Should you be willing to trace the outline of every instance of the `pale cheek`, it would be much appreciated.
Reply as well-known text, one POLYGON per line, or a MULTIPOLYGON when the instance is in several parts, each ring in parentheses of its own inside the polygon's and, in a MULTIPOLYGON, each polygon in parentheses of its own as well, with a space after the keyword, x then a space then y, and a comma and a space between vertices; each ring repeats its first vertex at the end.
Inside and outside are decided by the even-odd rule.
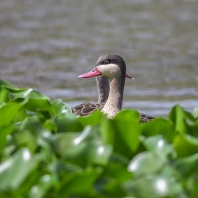
POLYGON ((103 76, 105 76, 109 78, 113 78, 119 76, 120 76, 120 70, 117 65, 111 64, 107 65, 100 65, 98 68, 100 72, 101 72, 103 76))

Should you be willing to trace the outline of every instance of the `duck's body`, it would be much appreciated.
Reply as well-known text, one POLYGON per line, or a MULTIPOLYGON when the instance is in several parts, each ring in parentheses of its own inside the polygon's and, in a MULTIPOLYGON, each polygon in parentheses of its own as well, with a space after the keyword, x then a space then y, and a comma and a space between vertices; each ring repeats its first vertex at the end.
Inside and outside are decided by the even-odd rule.
POLYGON ((79 105, 72 108, 72 112, 77 115, 81 116, 85 116, 90 114, 94 112, 97 109, 102 109, 104 106, 108 98, 109 92, 109 81, 107 77, 101 75, 96 77, 96 81, 98 93, 98 103, 84 103, 79 105))
MULTIPOLYGON (((92 71, 85 74, 80 75, 79 78, 87 78, 101 75, 105 76, 109 79, 110 83, 110 87, 109 96, 103 108, 102 107, 102 112, 107 115, 108 118, 112 118, 121 110, 122 106, 123 94, 125 82, 125 76, 130 78, 130 76, 126 74, 126 66, 125 62, 122 57, 121 57, 117 55, 104 55, 99 58, 95 68, 92 71)), ((140 114, 140 122, 146 122, 152 120, 153 118, 152 116, 148 116, 144 114, 140 114)))

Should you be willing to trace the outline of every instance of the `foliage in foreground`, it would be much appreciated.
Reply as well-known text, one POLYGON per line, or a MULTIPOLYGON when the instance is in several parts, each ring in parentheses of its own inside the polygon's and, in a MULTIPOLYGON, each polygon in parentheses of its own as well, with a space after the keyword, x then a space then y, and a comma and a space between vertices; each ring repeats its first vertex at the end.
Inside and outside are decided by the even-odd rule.
POLYGON ((58 98, 51 103, 49 98, 33 89, 19 89, 10 83, 0 80, 0 193, 0 197, 18 197, 39 198, 43 197, 50 198, 62 197, 81 198, 107 198, 111 197, 118 198, 122 197, 145 198, 158 198, 163 197, 170 198, 174 198, 178 197, 183 198, 196 198, 198 194, 198 121, 196 120, 198 113, 197 107, 192 114, 188 113, 179 106, 173 107, 168 116, 168 119, 162 118, 156 118, 155 120, 145 124, 140 124, 137 111, 130 110, 123 110, 112 120, 108 120, 98 111, 91 115, 86 117, 77 117, 71 113, 70 107, 58 98))

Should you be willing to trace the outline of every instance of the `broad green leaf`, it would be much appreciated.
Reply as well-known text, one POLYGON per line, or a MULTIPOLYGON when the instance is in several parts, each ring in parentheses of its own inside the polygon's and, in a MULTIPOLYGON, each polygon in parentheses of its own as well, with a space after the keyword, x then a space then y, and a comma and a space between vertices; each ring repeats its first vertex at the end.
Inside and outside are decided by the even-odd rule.
POLYGON ((172 120, 175 126, 175 129, 177 132, 186 133, 188 132, 188 130, 186 126, 186 123, 184 121, 187 119, 193 122, 195 121, 195 119, 190 113, 186 111, 181 107, 179 105, 175 105, 177 106, 174 106, 171 110, 169 114, 169 119, 172 120))
POLYGON ((104 175, 109 178, 111 178, 111 179, 116 181, 116 182, 120 181, 118 182, 123 182, 127 180, 132 178, 133 176, 133 174, 127 170, 125 165, 119 163, 115 163, 109 162, 105 168, 104 166, 103 175, 104 175))
POLYGON ((193 113, 192 113, 194 117, 194 118, 198 119, 198 107, 196 107, 193 109, 193 113))
POLYGON ((74 114, 67 114, 64 113, 60 114, 55 118, 53 120, 57 127, 58 132, 69 132, 76 131, 74 132, 82 131, 83 127, 82 126, 79 122, 77 118, 74 114))
POLYGON ((143 142, 148 151, 150 151, 154 153, 158 154, 159 157, 165 160, 167 159, 168 155, 176 156, 175 155, 176 153, 175 152, 172 145, 166 141, 166 139, 161 135, 155 135, 157 136, 152 136, 144 139, 143 142))
POLYGON ((6 139, 8 134, 11 134, 15 129, 13 126, 9 125, 4 125, 0 126, 0 150, 1 152, 4 148, 6 144, 6 139))
POLYGON ((25 106, 24 108, 28 110, 28 111, 35 112, 48 112, 49 114, 47 118, 51 116, 49 115, 54 115, 54 110, 51 104, 48 99, 33 99, 29 98, 28 101, 28 102, 25 106))
POLYGON ((64 180, 61 184, 61 187, 59 191, 59 195, 69 196, 70 195, 78 195, 82 194, 87 195, 88 198, 89 196, 89 194, 92 193, 92 192, 94 188, 94 183, 98 177, 99 175, 98 171, 96 170, 88 170, 90 171, 85 171, 81 173, 73 173, 66 175, 64 180))
POLYGON ((155 118, 152 122, 148 122, 142 125, 141 126, 141 131, 142 135, 147 136, 145 137, 154 136, 159 134, 163 134, 166 139, 172 142, 175 136, 175 130, 173 125, 172 122, 163 118, 155 118))
POLYGON ((103 117, 100 128, 102 139, 105 144, 110 144, 114 147, 114 151, 129 157, 131 159, 132 155, 136 150, 140 142, 139 140, 140 130, 140 124, 135 123, 126 119, 126 121, 123 120, 118 117, 112 120, 108 119, 107 119, 103 117))
POLYGON ((82 133, 60 133, 56 134, 52 137, 52 141, 54 146, 60 154, 64 156, 68 159, 74 161, 79 165, 81 166, 85 166, 91 163, 104 165, 108 163, 109 158, 112 152, 112 150, 111 146, 102 144, 95 130, 90 127, 86 127, 82 133))
POLYGON ((16 90, 12 92, 10 92, 10 97, 11 99, 18 98, 26 98, 35 99, 39 100, 37 99, 42 99, 49 100, 49 97, 45 96, 47 95, 42 94, 39 92, 33 89, 29 88, 25 88, 25 89, 16 90))
POLYGON ((197 198, 198 192, 198 172, 197 172, 193 174, 187 179, 186 186, 190 195, 190 198, 197 198))
POLYGON ((128 170, 136 175, 148 174, 155 173, 163 166, 164 160, 161 159, 157 154, 149 152, 142 152, 144 153, 140 153, 134 157, 131 161, 128 166, 128 170))
POLYGON ((174 182, 172 178, 168 175, 162 174, 158 173, 160 174, 153 175, 141 176, 133 179, 129 181, 124 184, 124 187, 129 193, 132 197, 143 198, 162 198, 167 197, 176 198, 174 197, 188 198, 184 192, 183 192, 181 187, 179 183, 174 182))
MULTIPOLYGON (((117 120, 113 120, 113 124, 116 131, 115 130, 116 135, 121 136, 119 137, 123 140, 123 144, 126 144, 128 148, 132 151, 136 151, 136 150, 139 145, 140 141, 139 142, 140 130, 140 125, 132 122, 122 121, 117 120)), ((118 142, 117 146, 121 145, 118 142)))
POLYGON ((81 117, 78 117, 79 124, 80 122, 84 127, 88 125, 94 126, 97 125, 100 121, 102 115, 103 117, 103 115, 100 110, 96 110, 96 111, 89 115, 81 117))
POLYGON ((20 150, 8 159, 0 164, 0 188, 1 190, 10 189, 17 189, 24 180, 32 170, 36 168, 38 164, 39 160, 40 159, 36 156, 32 156, 32 155, 28 149, 25 148, 20 150))
POLYGON ((49 131, 56 132, 57 132, 57 127, 53 121, 51 120, 47 120, 43 123, 43 127, 49 131))
POLYGON ((3 86, 12 90, 19 90, 19 88, 18 88, 12 84, 4 80, 0 79, 0 86, 3 86))
POLYGON ((0 103, 3 102, 8 102, 9 100, 9 89, 6 88, 2 86, 0 86, 0 103))
POLYGON ((22 103, 12 101, 10 102, 9 102, 4 106, 0 109, 0 124, 3 123, 10 123, 18 113, 19 111, 22 107, 23 106, 22 103))
POLYGON ((191 136, 187 134, 178 134, 175 138, 173 144, 175 149, 178 156, 179 157, 185 157, 198 153, 198 138, 191 136))
POLYGON ((121 184, 118 182, 114 180, 110 180, 112 181, 107 182, 104 186, 102 190, 103 194, 107 195, 108 198, 112 197, 119 198, 124 197, 128 197, 127 194, 127 192, 123 189, 121 184))
POLYGON ((114 118, 114 120, 121 121, 129 122, 130 124, 130 122, 135 123, 139 123, 140 121, 140 116, 138 112, 134 110, 124 109, 125 110, 121 110, 114 118))
POLYGON ((186 177, 193 174, 195 172, 197 172, 198 162, 198 153, 195 154, 187 157, 181 158, 176 160, 174 165, 176 168, 180 173, 183 177, 186 177))
POLYGON ((56 116, 62 113, 71 113, 71 108, 60 99, 57 99, 52 102, 53 109, 54 107, 55 115, 53 116, 56 116))
POLYGON ((29 193, 29 197, 34 198, 42 198, 51 187, 53 187, 54 184, 56 180, 55 176, 53 175, 45 174, 47 175, 42 176, 37 183, 33 186, 32 187, 29 193))
POLYGON ((13 135, 15 139, 15 144, 18 146, 24 146, 28 148, 31 152, 34 152, 35 150, 38 146, 37 140, 35 136, 36 135, 27 130, 22 130, 24 131, 21 131, 17 133, 16 133, 13 135))

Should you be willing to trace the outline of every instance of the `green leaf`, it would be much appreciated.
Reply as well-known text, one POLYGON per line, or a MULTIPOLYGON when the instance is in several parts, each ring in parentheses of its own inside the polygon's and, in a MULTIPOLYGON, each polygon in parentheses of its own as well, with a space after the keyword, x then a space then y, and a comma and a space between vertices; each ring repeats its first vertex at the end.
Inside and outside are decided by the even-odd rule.
POLYGON ((146 198, 150 197, 155 198, 174 197, 178 197, 187 198, 183 192, 179 184, 172 181, 170 175, 158 174, 157 175, 141 176, 136 178, 129 181, 124 184, 124 188, 130 193, 128 194, 134 197, 146 198))
POLYGON ((33 198, 37 197, 35 198, 42 198, 46 193, 54 184, 56 180, 55 176, 53 175, 45 174, 47 175, 42 176, 37 183, 33 186, 32 187, 29 193, 29 197, 33 198))
POLYGON ((2 86, 0 86, 0 103, 3 102, 8 102, 9 100, 9 90, 6 88, 2 86))
POLYGON ((155 118, 152 122, 148 122, 141 125, 141 131, 142 135, 146 136, 147 137, 156 135, 161 134, 163 134, 167 139, 168 140, 172 142, 175 136, 175 130, 173 125, 172 122, 163 118, 155 118))
POLYGON ((54 107, 55 115, 53 116, 56 116, 63 113, 71 113, 71 108, 60 99, 57 99, 52 102, 53 109, 54 107))
POLYGON ((88 196, 93 190, 94 188, 94 183, 98 177, 99 174, 98 171, 94 170, 88 170, 90 171, 85 171, 81 173, 73 173, 66 175, 64 181, 60 184, 62 184, 59 193, 59 195, 69 196, 74 195, 78 195, 83 194, 88 196))
POLYGON ((128 170, 136 175, 147 174, 153 173, 157 172, 160 168, 162 168, 164 162, 159 156, 154 153, 148 152, 142 152, 144 153, 140 153, 134 157, 131 161, 128 166, 128 170))
POLYGON ((32 170, 36 168, 38 164, 39 160, 40 159, 36 156, 32 156, 32 155, 28 149, 25 148, 20 150, 12 156, 6 161, 0 164, 0 189, 3 190, 10 188, 11 189, 17 189, 24 180, 32 170))
POLYGON ((10 101, 12 102, 9 102, 4 106, 1 108, 0 109, 0 124, 3 123, 10 123, 18 113, 21 108, 22 108, 23 104, 18 102, 10 101))
POLYGON ((193 198, 197 198, 198 192, 198 172, 197 172, 193 174, 187 179, 186 186, 187 188, 190 193, 190 197, 193 198))
POLYGON ((109 144, 113 146, 114 150, 114 151, 129 157, 130 158, 131 158, 133 153, 135 152, 139 145, 140 141, 139 142, 140 130, 140 124, 133 122, 129 119, 123 120, 118 117, 112 120, 103 117, 101 124, 100 130, 103 142, 106 144, 109 144))
POLYGON ((42 99, 49 100, 49 98, 43 94, 42 94, 39 92, 33 89, 29 88, 25 88, 25 89, 16 90, 12 92, 10 92, 10 97, 11 99, 18 98, 24 98, 35 99, 39 100, 37 99, 42 99))
POLYGON ((100 121, 102 115, 103 116, 104 116, 101 112, 100 110, 97 110, 93 112, 93 113, 86 116, 76 118, 78 119, 79 123, 81 123, 81 125, 85 127, 86 126, 88 125, 93 126, 97 125, 100 121))
POLYGON ((6 141, 7 135, 12 133, 15 129, 13 126, 7 125, 4 125, 0 126, 0 150, 1 152, 4 148, 6 144, 6 141))
POLYGON ((16 133, 13 135, 15 139, 15 144, 22 146, 24 146, 28 148, 31 152, 34 152, 38 146, 37 141, 37 140, 34 134, 27 130, 23 130, 25 131, 21 131, 17 133, 16 133))
POLYGON ((144 139, 143 142, 148 151, 150 151, 157 154, 158 156, 164 160, 166 160, 169 155, 171 155, 175 157, 176 155, 176 154, 173 148, 172 144, 168 143, 165 138, 161 135, 155 135, 157 136, 152 136, 144 139))
POLYGON ((111 146, 102 144, 97 134, 97 133, 96 129, 92 128, 90 126, 86 127, 82 133, 61 133, 55 134, 52 138, 52 142, 54 146, 60 154, 64 156, 69 160, 76 161, 74 162, 81 166, 85 166, 91 163, 94 164, 98 164, 103 165, 107 164, 110 156, 112 152, 112 148, 111 146))
POLYGON ((82 131, 83 129, 82 125, 79 122, 76 116, 77 115, 71 114, 67 114, 64 113, 60 114, 55 118, 53 120, 57 127, 57 131, 60 132, 70 132, 74 131, 75 132, 82 131))
POLYGON ((4 80, 0 79, 0 86, 3 86, 12 90, 19 90, 19 88, 18 88, 12 84, 4 80))
POLYGON ((52 115, 56 114, 54 112, 54 110, 51 104, 48 99, 33 99, 29 98, 27 103, 24 108, 28 110, 28 111, 37 112, 48 112, 50 115, 47 116, 51 117, 49 116, 52 115))
POLYGON ((116 182, 123 182, 127 180, 132 178, 133 174, 127 170, 125 165, 119 163, 115 163, 114 161, 114 163, 110 162, 110 164, 109 162, 105 168, 104 167, 103 175, 105 175, 105 176, 114 180, 116 180, 116 182))
POLYGON ((134 110, 133 110, 126 109, 122 110, 117 114, 116 115, 114 118, 114 120, 121 121, 129 122, 130 124, 130 122, 135 123, 139 123, 140 121, 140 116, 138 112, 134 110))
POLYGON ((193 122, 195 121, 195 119, 190 113, 186 111, 181 107, 179 105, 175 105, 177 106, 174 106, 171 110, 169 114, 169 119, 172 120, 175 126, 175 129, 177 132, 186 133, 188 132, 188 130, 186 126, 185 120, 187 119, 193 122))
POLYGON ((193 114, 194 118, 198 119, 198 107, 195 107, 192 114, 193 114))
POLYGON ((178 156, 179 157, 185 157, 198 153, 198 138, 185 134, 178 134, 175 138, 173 144, 175 149, 178 156))
POLYGON ((180 173, 184 178, 188 176, 194 174, 192 173, 197 172, 198 162, 198 153, 195 154, 187 157, 177 159, 174 165, 175 167, 180 173))

